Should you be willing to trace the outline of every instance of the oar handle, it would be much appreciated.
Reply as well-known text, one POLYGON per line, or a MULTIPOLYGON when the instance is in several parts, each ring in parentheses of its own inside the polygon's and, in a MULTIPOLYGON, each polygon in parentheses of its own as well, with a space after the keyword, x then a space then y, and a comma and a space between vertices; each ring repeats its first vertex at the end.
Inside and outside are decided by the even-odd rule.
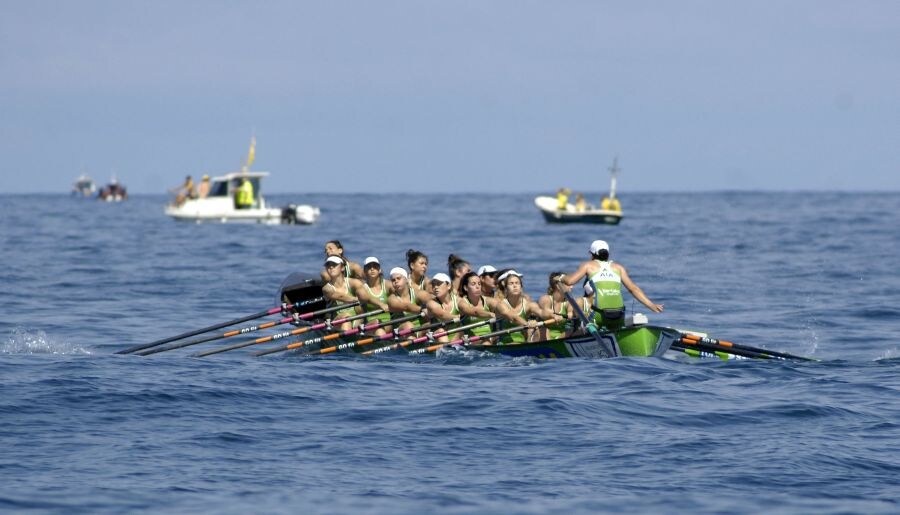
MULTIPOLYGON (((529 329, 529 325, 522 325, 496 331, 482 335, 469 336, 449 342, 431 346, 423 349, 419 349, 418 353, 434 352, 442 347, 449 345, 460 345, 468 346, 483 340, 487 340, 496 336, 501 336, 529 329)), ((555 321, 554 318, 538 321, 535 327, 540 327, 555 321)))

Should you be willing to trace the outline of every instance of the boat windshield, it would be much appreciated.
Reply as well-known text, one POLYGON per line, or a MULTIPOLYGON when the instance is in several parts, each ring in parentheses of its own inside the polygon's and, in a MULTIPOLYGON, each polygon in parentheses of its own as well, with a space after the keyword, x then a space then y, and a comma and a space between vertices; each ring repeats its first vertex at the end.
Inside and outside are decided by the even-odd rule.
POLYGON ((221 196, 223 197, 228 195, 227 186, 227 182, 221 181, 215 181, 212 186, 208 195, 210 197, 216 197, 221 196))

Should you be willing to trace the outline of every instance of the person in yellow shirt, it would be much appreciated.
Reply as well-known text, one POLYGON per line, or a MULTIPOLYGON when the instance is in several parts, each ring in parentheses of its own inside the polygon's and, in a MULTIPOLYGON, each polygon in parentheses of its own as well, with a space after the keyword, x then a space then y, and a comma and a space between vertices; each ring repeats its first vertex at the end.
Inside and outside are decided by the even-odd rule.
POLYGON ((252 208, 254 201, 254 193, 253 186, 247 177, 243 177, 240 185, 235 194, 235 204, 237 209, 247 209, 252 208))
POLYGON ((586 210, 586 206, 585 199, 582 193, 576 194, 576 199, 575 208, 577 212, 583 212, 586 210))
POLYGON ((557 192, 557 210, 564 211, 567 209, 568 201, 568 197, 571 192, 568 188, 560 188, 557 192))

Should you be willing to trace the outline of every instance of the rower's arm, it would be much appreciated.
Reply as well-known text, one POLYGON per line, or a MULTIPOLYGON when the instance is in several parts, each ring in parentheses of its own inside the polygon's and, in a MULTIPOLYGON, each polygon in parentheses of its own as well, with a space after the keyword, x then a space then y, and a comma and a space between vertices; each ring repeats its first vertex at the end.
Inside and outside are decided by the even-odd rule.
POLYGON ((645 294, 640 287, 633 282, 628 275, 626 270, 623 266, 616 264, 621 277, 622 283, 631 294, 636 299, 653 312, 662 312, 664 308, 663 304, 657 304, 651 301, 645 294))
POLYGON ((336 289, 331 283, 324 285, 322 289, 324 295, 328 300, 346 302, 352 302, 357 300, 356 296, 351 295, 345 291, 336 289))
POLYGON ((445 321, 451 321, 455 318, 452 313, 445 310, 441 304, 434 300, 431 300, 427 302, 426 306, 430 315, 445 321))

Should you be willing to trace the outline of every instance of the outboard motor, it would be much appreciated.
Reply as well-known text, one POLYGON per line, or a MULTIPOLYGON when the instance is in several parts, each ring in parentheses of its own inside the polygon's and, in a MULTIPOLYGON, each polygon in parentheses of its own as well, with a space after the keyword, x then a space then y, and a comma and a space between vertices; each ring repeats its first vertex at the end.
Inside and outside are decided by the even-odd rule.
POLYGON ((284 224, 297 224, 296 211, 297 206, 294 204, 290 204, 282 208, 281 213, 281 222, 284 224))
POLYGON ((322 287, 324 283, 318 275, 312 275, 300 272, 293 272, 283 280, 276 297, 276 304, 286 303, 292 304, 313 299, 321 299, 303 306, 302 312, 309 312, 323 310, 326 306, 326 302, 322 295, 322 287))

